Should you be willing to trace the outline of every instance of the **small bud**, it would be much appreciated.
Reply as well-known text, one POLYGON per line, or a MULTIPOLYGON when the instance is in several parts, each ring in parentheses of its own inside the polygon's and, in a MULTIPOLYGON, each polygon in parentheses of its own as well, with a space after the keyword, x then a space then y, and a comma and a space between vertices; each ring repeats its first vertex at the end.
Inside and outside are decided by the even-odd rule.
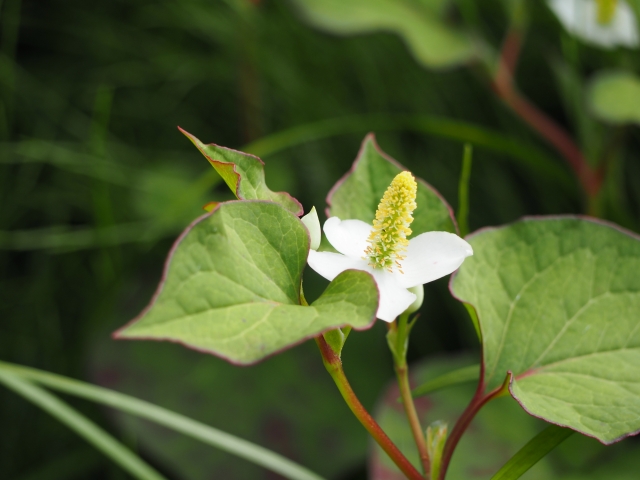
POLYGON ((422 284, 409 288, 408 290, 416 295, 416 299, 407 309, 404 313, 411 314, 419 310, 422 305, 424 298, 424 288, 422 284))
POLYGON ((431 478, 438 478, 440 471, 441 463, 441 459, 445 444, 448 432, 448 427, 446 423, 441 421, 435 421, 427 428, 426 433, 427 448, 431 461, 431 478))
POLYGON ((301 220, 308 230, 310 237, 311 242, 309 247, 313 250, 317 250, 319 248, 321 240, 321 228, 318 216, 315 207, 313 207, 306 215, 301 218, 301 220))

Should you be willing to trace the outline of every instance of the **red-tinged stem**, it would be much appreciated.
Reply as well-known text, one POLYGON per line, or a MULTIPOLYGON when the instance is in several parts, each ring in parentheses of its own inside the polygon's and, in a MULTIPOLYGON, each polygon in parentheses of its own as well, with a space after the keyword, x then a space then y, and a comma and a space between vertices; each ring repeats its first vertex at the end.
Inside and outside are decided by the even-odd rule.
POLYGON ((444 480, 451 458, 456 447, 462 436, 479 410, 487 403, 492 400, 509 393, 508 387, 511 380, 511 372, 509 372, 503 384, 485 395, 484 391, 486 386, 484 380, 484 364, 481 368, 481 374, 479 384, 474 396, 462 415, 458 419, 445 444, 441 460, 440 474, 437 480, 444 480))
POLYGON ((393 461, 408 479, 413 480, 424 480, 424 478, 407 459, 385 433, 360 402, 351 387, 345 375, 340 358, 330 347, 321 335, 315 338, 315 339, 322 355, 324 365, 336 384, 345 401, 355 416, 374 439, 393 461))
POLYGON ((558 124, 519 93, 514 85, 513 76, 522 44, 522 31, 516 27, 510 29, 503 43, 499 65, 493 80, 493 87, 495 91, 508 106, 552 145, 566 160, 576 175, 585 193, 590 200, 596 197, 600 190, 603 179, 603 173, 601 169, 594 169, 590 167, 580 149, 566 131, 558 124))

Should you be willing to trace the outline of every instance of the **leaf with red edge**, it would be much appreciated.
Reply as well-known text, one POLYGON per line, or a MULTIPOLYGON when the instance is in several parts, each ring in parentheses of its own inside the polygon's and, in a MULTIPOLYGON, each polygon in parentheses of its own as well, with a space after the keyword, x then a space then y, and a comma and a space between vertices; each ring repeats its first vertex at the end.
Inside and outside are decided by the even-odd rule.
MULTIPOLYGON (((375 213, 381 198, 395 176, 402 171, 407 169, 382 151, 376 142, 374 134, 368 134, 363 141, 356 159, 351 169, 332 189, 327 198, 328 205, 327 216, 335 216, 343 219, 358 219, 371 224, 375 217, 375 213)), ((418 188, 416 201, 417 207, 413 214, 414 220, 411 225, 412 237, 428 231, 441 231, 456 232, 457 228, 455 222, 452 209, 435 189, 422 179, 417 178, 418 188)))
POLYGON ((450 281, 453 295, 476 308, 482 336, 485 392, 500 386, 508 370, 516 376, 510 386, 511 395, 532 415, 596 438, 606 445, 638 432, 640 425, 640 238, 618 227, 591 219, 570 217, 543 217, 523 220, 504 227, 482 230, 467 238, 475 251, 450 281))
POLYGON ((287 192, 273 192, 267 186, 265 181, 264 164, 260 158, 249 154, 212 144, 205 144, 193 135, 178 127, 181 132, 193 143, 220 175, 239 200, 263 200, 275 202, 298 216, 302 215, 303 209, 300 203, 287 192))
POLYGON ((374 280, 368 273, 350 270, 344 272, 332 281, 321 296, 309 306, 300 305, 301 278, 309 249, 309 237, 306 228, 298 218, 277 204, 263 201, 233 201, 220 204, 213 212, 198 219, 179 238, 169 256, 162 281, 151 303, 140 316, 116 333, 116 338, 166 340, 180 343, 200 351, 216 355, 238 364, 249 364, 328 330, 347 325, 359 329, 368 328, 373 324, 378 301, 378 293, 374 280))

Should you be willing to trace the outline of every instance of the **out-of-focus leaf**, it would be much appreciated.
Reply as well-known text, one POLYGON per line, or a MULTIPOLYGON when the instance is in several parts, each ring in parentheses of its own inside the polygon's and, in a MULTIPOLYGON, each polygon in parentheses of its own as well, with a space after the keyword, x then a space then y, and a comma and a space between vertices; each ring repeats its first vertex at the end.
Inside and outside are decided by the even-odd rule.
MULTIPOLYGON (((138 176, 136 188, 133 193, 133 206, 141 217, 149 220, 161 230, 178 233, 191 221, 202 214, 201 206, 207 202, 209 185, 206 189, 200 188, 199 182, 194 182, 188 171, 175 165, 165 164, 156 165, 146 170, 138 176)), ((211 187, 220 182, 218 178, 211 187)))
POLYGON ((559 427, 555 425, 551 425, 537 435, 522 448, 492 477, 492 480, 514 480, 519 478, 534 465, 547 455, 551 451, 570 436, 574 432, 569 429, 559 427))
MULTIPOLYGON (((333 187, 327 199, 329 205, 327 216, 335 216, 344 219, 357 219, 371 223, 375 217, 375 213, 381 198, 395 176, 405 168, 383 152, 377 144, 373 135, 369 134, 364 140, 360 150, 351 170, 333 187)), ((431 230, 456 232, 452 210, 436 190, 423 180, 417 178, 418 188, 416 201, 417 207, 414 213, 414 220, 411 225, 412 237, 431 230)))
POLYGON ((554 217, 524 220, 505 227, 484 230, 469 237, 475 253, 460 268, 451 283, 453 293, 461 300, 475 306, 482 333, 486 391, 498 387, 508 370, 516 376, 510 386, 510 392, 530 414, 594 437, 607 445, 640 431, 640 275, 640 240, 632 234, 614 226, 590 220, 567 217, 554 217))
POLYGON ((634 123, 640 124, 640 78, 632 73, 623 71, 616 71, 612 72, 603 72, 595 76, 590 85, 588 92, 588 100, 593 111, 601 120, 617 124, 634 123))
POLYGON ((267 186, 265 181, 264 164, 258 157, 248 154, 213 144, 204 144, 194 136, 180 128, 183 135, 187 136, 220 175, 239 200, 265 200, 277 203, 286 209, 299 216, 303 213, 302 207, 298 201, 286 192, 273 192, 267 186))
POLYGON ((562 164, 530 142, 470 123, 437 116, 420 114, 414 115, 369 114, 367 115, 353 115, 325 120, 299 125, 265 136, 243 147, 247 151, 263 157, 277 153, 288 148, 317 140, 345 134, 372 131, 409 131, 469 143, 476 147, 482 147, 505 156, 508 160, 521 165, 569 190, 575 189, 575 180, 562 164))
POLYGON ((313 25, 329 32, 343 35, 385 31, 396 33, 402 37, 418 62, 429 68, 441 68, 463 63, 470 60, 474 54, 474 46, 469 36, 464 32, 446 23, 443 17, 448 1, 438 0, 319 0, 293 0, 295 4, 304 18, 313 25))
POLYGON ((309 248, 309 235, 301 221, 276 203, 257 201, 234 201, 223 204, 191 225, 176 243, 169 257, 162 281, 149 307, 134 321, 117 332, 117 338, 168 340, 178 342, 198 350, 214 354, 239 364, 250 364, 329 329, 348 324, 360 329, 370 326, 375 318, 378 296, 374 280, 368 273, 357 271, 345 271, 333 280, 322 295, 308 307, 300 305, 301 276, 309 248))
POLYGON ((478 380, 480 367, 479 365, 472 365, 454 370, 437 377, 426 382, 417 387, 412 390, 412 396, 417 397, 423 396, 438 390, 460 384, 478 380))
MULTIPOLYGON (((308 342, 269 358, 249 368, 239 368, 212 356, 205 355, 167 343, 143 342, 114 342, 100 334, 90 350, 92 379, 97 383, 153 402, 273 450, 329 478, 339 478, 359 465, 366 456, 367 433, 352 415, 323 366, 321 357, 315 344, 308 342), (329 463, 324 454, 332 456, 329 463)), ((125 437, 133 439, 144 453, 182 480, 200 480, 212 477, 234 480, 271 478, 264 469, 193 439, 132 416, 115 413, 116 423, 125 437)), ((379 324, 373 329, 351 336, 346 354, 352 383, 359 397, 368 408, 388 378, 386 359, 367 356, 373 349, 385 348, 384 326, 379 324)))

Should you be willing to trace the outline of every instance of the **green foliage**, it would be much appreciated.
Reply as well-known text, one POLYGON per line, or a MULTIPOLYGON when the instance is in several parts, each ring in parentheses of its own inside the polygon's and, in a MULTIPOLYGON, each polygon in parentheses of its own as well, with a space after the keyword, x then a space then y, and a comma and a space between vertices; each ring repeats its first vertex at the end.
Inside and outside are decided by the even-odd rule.
MULTIPOLYGON (((167 343, 145 342, 114 342, 102 337, 92 344, 90 366, 91 376, 110 388, 154 403, 222 430, 247 439, 294 460, 327 478, 336 478, 363 460, 367 453, 367 433, 358 424, 344 403, 323 366, 314 342, 307 342, 246 368, 239 368, 212 356, 202 354, 167 343), (318 451, 331 451, 331 462, 327 461, 318 451)), ((268 474, 257 466, 180 434, 163 429, 161 435, 157 425, 118 412, 114 417, 115 423, 127 438, 135 438, 139 448, 155 458, 182 480, 200 480, 215 472, 224 472, 226 478, 241 479, 265 478, 268 474)), ((359 397, 367 405, 372 405, 388 378, 384 356, 366 356, 374 349, 384 348, 384 337, 380 335, 382 324, 374 328, 350 337, 346 353, 359 397)))
MULTIPOLYGON (((541 422, 525 414, 511 398, 500 398, 486 405, 474 420, 473 428, 469 429, 460 442, 448 471, 447 478, 471 480, 487 479, 505 463, 522 445, 539 430, 541 422)), ((416 406, 422 425, 429 425, 436 421, 447 423, 449 433, 471 397, 475 388, 473 384, 451 386, 432 393, 428 398, 416 399, 416 406)), ((411 432, 401 404, 398 400, 398 390, 396 384, 391 382, 381 396, 382 402, 376 412, 376 419, 397 445, 414 464, 418 466, 418 456, 411 432)), ((450 356, 410 365, 413 380, 417 383, 425 383, 431 381, 453 369, 462 368, 472 362, 470 358, 450 356)), ((370 462, 373 480, 387 479, 398 480, 403 478, 389 459, 384 456, 376 445, 375 452, 370 462)), ((548 479, 551 471, 548 461, 543 461, 537 468, 539 473, 531 479, 548 479)))
MULTIPOLYGON (((451 462, 446 479, 487 480, 499 471, 505 474, 522 473, 521 466, 510 461, 513 456, 518 455, 530 469, 519 478, 526 480, 631 480, 640 465, 640 459, 637 454, 637 445, 633 442, 622 442, 606 447, 594 439, 575 434, 567 438, 566 432, 571 430, 550 426, 524 412, 513 399, 507 396, 489 402, 478 414, 458 445, 451 462), (561 439, 565 441, 548 456, 540 459, 540 449, 548 449, 557 445, 561 439), (510 468, 505 471, 502 467, 509 461, 510 468)), ((459 384, 431 393, 428 398, 417 399, 416 405, 423 426, 439 420, 448 423, 449 432, 473 395, 475 386, 471 384, 459 384)), ((410 429, 398 398, 398 390, 395 382, 390 382, 386 390, 382 392, 376 418, 384 429, 416 466, 418 458, 410 429)), ((412 376, 415 382, 429 383, 453 370, 465 368, 474 359, 454 356, 443 356, 438 358, 410 365, 412 376)), ((369 464, 372 480, 404 480, 402 476, 376 445, 369 464)))
POLYGON ((305 19, 316 26, 330 32, 340 34, 351 34, 366 33, 383 30, 396 33, 404 39, 419 63, 431 68, 444 68, 469 61, 474 56, 474 46, 469 36, 463 31, 447 24, 444 20, 445 12, 448 2, 444 0, 412 0, 400 2, 392 0, 354 0, 347 2, 336 0, 294 0, 296 5, 305 19))
POLYGON ((640 429, 640 331, 637 312, 640 308, 640 242, 637 237, 608 225, 589 220, 561 218, 529 219, 505 227, 481 231, 470 238, 475 254, 464 263, 452 281, 452 290, 459 299, 474 306, 478 314, 482 335, 486 390, 492 390, 501 384, 508 370, 516 376, 509 390, 529 413, 597 438, 604 443, 612 443, 640 429))
POLYGON ((61 400, 44 389, 6 371, 0 371, 0 382, 4 385, 53 416, 110 458, 138 480, 165 480, 167 479, 141 459, 129 449, 94 423, 61 400))
POLYGON ((374 280, 364 272, 346 271, 335 279, 310 307, 300 305, 301 276, 309 247, 309 237, 303 224, 292 214, 276 204, 259 201, 243 201, 221 204, 212 214, 202 217, 185 232, 174 248, 167 265, 163 280, 152 303, 138 319, 117 333, 117 338, 140 338, 177 341, 194 348, 221 356, 235 363, 246 364, 253 363, 275 352, 329 329, 348 324, 360 329, 369 326, 374 319, 377 306, 377 291, 374 280))
POLYGON ((180 129, 193 143, 206 158, 240 200, 268 200, 279 204, 296 215, 303 215, 302 207, 298 201, 285 192, 274 193, 266 186, 264 171, 264 163, 258 158, 248 154, 213 144, 205 145, 198 139, 184 130, 180 129))
MULTIPOLYGON (((363 142, 361 148, 350 172, 341 179, 334 187, 327 199, 330 216, 336 216, 342 219, 357 219, 371 223, 375 217, 375 213, 381 198, 395 176, 405 168, 383 152, 377 144, 373 135, 368 135, 363 142)), ((453 219, 451 210, 442 197, 428 184, 423 180, 417 178, 418 188, 416 201, 417 207, 413 214, 414 220, 411 225, 412 236, 416 236, 427 231, 447 231, 452 232, 456 229, 453 219)))
POLYGON ((520 477, 533 466, 572 434, 574 433, 572 430, 554 425, 550 425, 537 435, 522 448, 492 477, 492 480, 514 480, 520 477))
MULTIPOLYGON (((37 383, 62 392, 114 408, 119 412, 142 418, 199 441, 268 469, 292 480, 323 480, 319 476, 299 465, 269 450, 176 412, 119 392, 36 369, 0 362, 0 382, 12 389, 42 408, 82 436, 105 454, 121 465, 136 477, 159 480, 157 475, 141 462, 139 458, 88 422, 82 416, 52 395, 31 382, 37 383)), ((184 370, 193 371, 195 361, 181 366, 182 357, 164 353, 162 369, 166 374, 166 364, 170 363, 174 370, 182 368, 178 382, 184 385, 185 381, 184 370)), ((199 461, 194 470, 203 469, 197 478, 201 478, 210 466, 199 461)), ((135 370, 129 363, 124 374, 119 376, 120 381, 135 370)), ((159 364, 156 354, 147 352, 146 358, 156 358, 155 367, 159 364)), ((125 349, 118 354, 118 361, 126 360, 125 349)), ((188 409, 193 417, 195 404, 191 401, 188 409)), ((164 451, 162 456, 166 465, 170 452, 164 451)), ((206 449, 203 458, 211 457, 211 452, 206 449)), ((49 478, 44 473, 36 478, 49 478)), ((110 365, 111 369, 117 369, 119 365, 110 365)), ((212 369, 207 368, 207 379, 212 369)), ((168 445, 164 436, 162 444, 168 445)), ((148 379, 151 372, 145 372, 148 379)), ((178 392, 185 393, 182 387, 178 392)))
POLYGON ((609 71, 597 74, 591 83, 588 93, 588 98, 591 108, 596 116, 605 121, 616 124, 636 123, 640 125, 640 78, 632 73, 625 71, 609 71))
MULTIPOLYGON (((243 436, 271 448, 278 432, 285 440, 273 447, 332 478, 359 479, 366 438, 332 395, 332 385, 315 388, 326 375, 304 376, 318 364, 317 353, 307 344, 308 356, 284 354, 250 369, 234 369, 223 361, 172 345, 143 342, 110 342, 107 333, 138 312, 151 295, 173 237, 201 212, 203 202, 230 199, 215 170, 203 170, 202 159, 174 128, 180 124, 224 144, 262 157, 271 189, 292 192, 305 206, 320 205, 328 189, 345 170, 363 133, 376 130, 381 145, 415 174, 428 179, 449 201, 456 198, 461 141, 474 144, 474 161, 470 192, 470 229, 510 222, 523 215, 584 212, 573 175, 558 155, 490 93, 479 68, 436 71, 403 45, 422 35, 417 50, 449 58, 450 49, 429 50, 426 40, 462 20, 478 51, 500 44, 509 28, 502 1, 387 2, 391 9, 381 14, 363 9, 362 31, 399 31, 337 38, 299 24, 289 2, 184 0, 85 2, 74 0, 46 2, 35 8, 19 0, 3 0, 0 9, 0 358, 80 378, 87 376, 97 337, 112 357, 122 360, 115 369, 103 368, 91 380, 136 389, 138 395, 190 414, 197 404, 199 415, 228 431, 242 431, 243 436), (400 26, 386 18, 391 11, 404 15, 408 7, 430 14, 408 19, 400 26), (330 447, 332 464, 314 455, 330 447), (421 31, 407 34, 402 29, 418 23, 421 31), (290 393, 304 402, 282 401, 290 393), (439 28, 421 28, 437 21, 439 28), (283 376, 289 380, 272 387, 283 376)), ((639 231, 640 173, 635 127, 622 129, 596 122, 581 85, 595 71, 615 69, 640 72, 640 57, 631 49, 601 51, 580 44, 552 20, 545 2, 525 2, 529 29, 514 76, 519 91, 561 125, 573 118, 571 129, 592 165, 606 165, 606 186, 598 200, 600 216, 639 231), (571 79, 561 90, 546 73, 556 60, 566 67, 571 79)), ((97 453, 88 465, 85 441, 7 390, 0 388, 0 477, 66 479, 74 476, 120 478, 123 472, 97 453)), ((412 359, 475 346, 476 338, 465 313, 438 282, 426 289, 425 305, 408 350, 412 359)), ((83 412, 115 436, 139 447, 150 464, 166 466, 172 478, 188 478, 189 468, 209 457, 210 451, 172 443, 151 424, 114 423, 104 408, 82 403, 83 412)), ((368 407, 389 372, 385 356, 371 354, 385 347, 382 325, 365 333, 350 336, 344 364, 359 396, 368 407)), ((605 462, 620 445, 603 450, 585 449, 579 434, 564 445, 582 465, 566 464, 561 479, 635 477, 640 467, 633 457, 615 457, 615 464, 605 462)), ((325 285, 310 274, 304 284, 308 298, 317 298, 325 285)), ((206 464, 190 478, 211 474, 217 464, 206 464)), ((228 472, 239 463, 229 459, 220 471, 228 472)), ((342 11, 360 2, 343 2, 342 11)))

